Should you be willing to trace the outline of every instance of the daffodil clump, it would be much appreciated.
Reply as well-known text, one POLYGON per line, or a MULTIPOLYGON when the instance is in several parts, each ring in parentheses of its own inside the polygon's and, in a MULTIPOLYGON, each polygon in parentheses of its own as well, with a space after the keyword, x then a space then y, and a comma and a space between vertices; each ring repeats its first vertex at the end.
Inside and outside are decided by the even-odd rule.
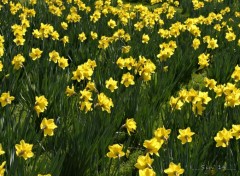
POLYGON ((178 92, 179 96, 177 97, 173 97, 173 95, 170 99, 170 102, 169 102, 172 109, 173 110, 181 110, 181 109, 185 102, 186 103, 191 103, 192 105, 192 110, 195 115, 202 115, 206 107, 203 105, 207 105, 212 99, 208 96, 208 92, 197 91, 193 89, 188 90, 184 89, 178 92))
MULTIPOLYGON (((116 63, 120 69, 128 68, 126 69, 129 71, 133 69, 135 74, 138 74, 145 82, 150 81, 151 79, 152 74, 155 73, 156 67, 154 63, 149 59, 147 59, 143 56, 139 56, 139 60, 138 61, 132 57, 131 56, 128 58, 118 58, 117 62, 116 63)), ((130 85, 134 85, 135 84, 134 80, 134 76, 129 72, 128 72, 124 74, 123 74, 121 82, 121 84, 124 84, 126 88, 127 87, 130 85)))
POLYGON ((228 130, 225 128, 222 129, 224 130, 219 131, 214 138, 214 139, 216 142, 216 147, 224 147, 224 148, 229 146, 230 139, 234 139, 232 138, 235 137, 237 141, 240 137, 240 127, 239 123, 238 125, 233 124, 232 127, 232 129, 228 130))
POLYGON ((152 175, 156 175, 155 171, 154 170, 151 166, 154 160, 150 156, 154 157, 153 156, 153 154, 154 154, 159 157, 159 151, 164 143, 166 144, 169 138, 170 132, 171 134, 171 129, 166 129, 163 127, 161 128, 157 128, 154 132, 154 137, 149 140, 145 140, 143 144, 143 146, 146 150, 146 155, 140 155, 137 160, 137 162, 135 165, 135 167, 139 169, 139 175, 144 175, 148 174, 152 175))

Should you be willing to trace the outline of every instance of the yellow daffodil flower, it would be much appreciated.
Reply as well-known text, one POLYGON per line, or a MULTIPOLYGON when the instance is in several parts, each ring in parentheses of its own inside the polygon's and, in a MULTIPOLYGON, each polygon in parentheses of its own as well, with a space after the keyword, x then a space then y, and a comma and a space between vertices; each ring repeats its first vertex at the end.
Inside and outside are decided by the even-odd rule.
POLYGON ((140 170, 147 168, 151 168, 152 162, 153 164, 154 159, 152 159, 149 155, 149 153, 148 153, 144 156, 142 155, 138 156, 137 162, 134 166, 140 170))
POLYGON ((72 95, 76 94, 75 90, 74 89, 74 85, 72 85, 71 89, 68 85, 65 92, 68 97, 72 96, 72 95))
POLYGON ((180 141, 181 139, 181 143, 183 144, 186 144, 188 142, 192 142, 192 137, 195 133, 191 131, 190 127, 189 127, 185 129, 179 129, 179 135, 177 137, 180 141))
POLYGON ((238 125, 234 125, 233 123, 231 131, 233 137, 234 136, 236 139, 236 140, 240 139, 240 124, 238 125))
POLYGON ((216 136, 214 138, 215 141, 217 142, 216 147, 227 147, 229 144, 230 139, 234 138, 233 137, 231 131, 228 131, 225 127, 223 130, 218 132, 216 136))
POLYGON ((143 34, 142 39, 142 43, 147 44, 148 44, 148 42, 150 39, 148 35, 147 34, 143 34))
POLYGON ((10 96, 10 92, 8 91, 9 92, 2 93, 0 99, 1 106, 4 107, 9 104, 11 104, 11 102, 16 98, 12 96, 10 96))
POLYGON ((69 66, 68 61, 69 60, 63 57, 62 57, 57 60, 58 66, 62 68, 63 70, 67 67, 69 66))
POLYGON ((125 86, 125 87, 129 87, 129 85, 134 85, 135 84, 134 80, 134 76, 132 75, 128 72, 128 73, 122 75, 121 85, 122 84, 126 85, 125 86))
POLYGON ((107 97, 104 93, 100 93, 98 96, 98 101, 97 106, 100 106, 102 109, 102 111, 107 111, 109 114, 111 111, 111 107, 114 107, 112 100, 112 99, 107 97))
POLYGON ((122 126, 126 128, 129 135, 131 135, 130 132, 134 132, 135 131, 137 127, 136 123, 133 118, 129 119, 127 117, 125 124, 122 126))
POLYGON ((40 58, 43 51, 42 51, 38 48, 32 48, 32 50, 30 54, 29 55, 32 59, 32 60, 36 61, 35 60, 40 58))
POLYGON ((123 145, 121 144, 122 145, 117 144, 113 144, 115 145, 112 145, 108 147, 109 151, 107 154, 107 157, 111 158, 115 158, 113 159, 118 158, 119 158, 125 155, 125 153, 121 150, 123 149, 123 145))
POLYGON ((148 153, 152 155, 155 154, 158 156, 159 156, 159 153, 158 152, 162 145, 162 143, 158 142, 157 138, 153 137, 155 138, 153 138, 149 140, 145 140, 143 144, 144 147, 146 148, 148 153))
POLYGON ((44 137, 48 136, 46 135, 50 136, 53 136, 54 134, 54 129, 57 128, 57 127, 54 122, 54 119, 48 119, 44 118, 41 123, 40 125, 40 129, 44 130, 44 137))
POLYGON ((181 164, 180 163, 177 165, 172 162, 169 164, 169 168, 165 169, 164 172, 165 173, 169 175, 167 176, 178 176, 183 174, 184 173, 184 169, 181 168, 181 164))
POLYGON ((33 144, 29 144, 24 142, 26 141, 22 140, 21 139, 20 144, 17 144, 15 145, 16 153, 17 156, 22 157, 26 160, 29 158, 33 157, 34 155, 34 153, 32 151, 33 144))
POLYGON ((156 175, 155 171, 151 168, 146 168, 142 170, 139 170, 139 176, 156 176, 156 175))
POLYGON ((5 167, 6 161, 5 161, 1 163, 3 164, 0 165, 0 176, 4 176, 5 170, 4 165, 5 167))
POLYGON ((113 79, 111 76, 109 80, 106 80, 105 85, 106 83, 106 88, 110 90, 111 92, 115 92, 113 91, 116 90, 118 88, 117 83, 117 81, 113 80, 113 79))
POLYGON ((171 132, 171 129, 165 129, 165 127, 161 127, 163 128, 159 128, 154 131, 154 135, 156 139, 157 137, 158 142, 163 143, 168 140, 169 136, 171 132))
POLYGON ((45 96, 38 96, 40 97, 36 96, 35 99, 35 104, 34 108, 37 113, 38 117, 39 115, 39 114, 43 112, 47 109, 48 103, 47 98, 46 100, 45 96))
POLYGON ((13 66, 14 64, 14 69, 18 70, 23 67, 23 63, 25 62, 25 57, 24 59, 23 55, 19 54, 15 56, 14 57, 11 63, 12 63, 13 66))

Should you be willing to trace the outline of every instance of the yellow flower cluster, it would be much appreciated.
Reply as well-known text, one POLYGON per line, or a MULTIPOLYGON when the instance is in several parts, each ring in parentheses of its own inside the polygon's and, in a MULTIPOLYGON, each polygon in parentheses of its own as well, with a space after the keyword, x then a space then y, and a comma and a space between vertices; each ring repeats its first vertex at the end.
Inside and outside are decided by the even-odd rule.
POLYGON ((43 96, 38 96, 40 97, 36 96, 35 99, 35 104, 34 108, 37 113, 37 114, 39 118, 40 113, 42 113, 47 109, 48 103, 47 98, 46 100, 45 96, 41 95, 43 96))
POLYGON ((145 155, 140 155, 137 160, 137 164, 136 162, 135 166, 138 170, 139 168, 139 175, 143 176, 152 175, 150 176, 155 176, 156 174, 154 170, 153 170, 151 166, 154 160, 155 159, 152 159, 149 155, 149 153, 148 153, 144 156, 145 155))
POLYGON ((98 101, 96 106, 100 106, 102 110, 103 111, 107 111, 109 114, 111 111, 111 107, 114 107, 114 105, 111 98, 109 98, 103 93, 99 93, 97 99, 98 97, 98 101))
POLYGON ((139 59, 137 63, 136 62, 135 70, 135 74, 138 73, 144 81, 148 81, 151 80, 151 76, 154 72, 155 74, 156 67, 154 63, 149 59, 147 59, 143 56, 139 56, 139 59))
POLYGON ((156 56, 160 59, 161 63, 162 61, 166 61, 168 59, 173 55, 175 50, 177 47, 176 43, 175 41, 171 41, 168 43, 163 43, 159 45, 160 49, 160 53, 156 56))
POLYGON ((151 166, 154 160, 149 156, 149 154, 151 155, 155 154, 159 157, 159 153, 158 152, 164 143, 167 142, 168 139, 171 132, 171 130, 170 129, 166 129, 163 127, 161 128, 159 128, 154 131, 154 136, 152 139, 144 141, 143 145, 147 150, 147 152, 145 156, 144 155, 140 155, 137 160, 137 162, 135 165, 135 167, 139 169, 139 175, 145 176, 146 174, 147 173, 151 175, 155 175, 156 174, 152 167, 151 166))
POLYGON ((97 66, 95 61, 93 60, 88 59, 88 61, 83 64, 78 66, 77 69, 78 70, 73 71, 73 75, 72 80, 77 80, 79 83, 81 80, 88 79, 86 80, 91 80, 91 76, 93 75, 94 69, 97 66))
POLYGON ((55 28, 50 24, 46 24, 42 23, 41 22, 40 27, 39 29, 34 29, 32 33, 32 34, 35 38, 39 39, 39 38, 43 40, 44 38, 48 38, 51 37, 53 41, 54 40, 59 40, 59 33, 53 29, 55 28))
POLYGON ((92 98, 92 92, 90 90, 86 89, 85 89, 81 91, 80 92, 81 96, 80 97, 81 101, 79 102, 80 104, 80 110, 85 110, 85 113, 92 110, 92 102, 90 101, 94 100, 92 98))
POLYGON ((166 29, 160 28, 158 31, 159 36, 164 39, 167 39, 172 37, 176 38, 182 33, 180 32, 184 32, 186 30, 186 26, 184 25, 180 22, 177 22, 170 25, 172 26, 168 29, 166 29))
MULTIPOLYGON (((151 75, 156 72, 155 71, 156 67, 154 63, 149 59, 147 59, 143 56, 139 56, 139 60, 137 61, 132 57, 131 56, 127 58, 121 58, 120 56, 116 62, 120 69, 122 69, 126 67, 129 71, 130 70, 134 69, 134 73, 139 75, 144 81, 148 81, 151 80, 151 75)), ((129 73, 123 74, 121 84, 124 84, 127 88, 129 85, 133 85, 135 84, 134 80, 134 76, 132 75, 128 72, 129 73)))
POLYGON ((198 58, 198 63, 200 67, 198 68, 201 69, 202 69, 209 66, 209 60, 210 62, 209 58, 210 54, 207 54, 203 53, 199 55, 198 58))
MULTIPOLYGON (((153 175, 157 175, 151 166, 154 160, 149 156, 155 154, 159 156, 158 152, 161 147, 168 139, 171 132, 171 130, 169 129, 165 129, 164 127, 160 128, 159 128, 154 131, 154 136, 153 138, 149 140, 145 140, 143 145, 147 150, 147 151, 146 155, 140 155, 137 160, 137 162, 134 166, 139 169, 139 175, 144 176, 153 175)), ((196 133, 190 131, 192 130, 189 127, 185 129, 179 129, 179 133, 180 133, 177 138, 181 140, 183 145, 187 142, 191 142, 192 141, 192 137, 190 137, 196 133)), ((164 172, 170 176, 174 174, 179 175, 183 174, 185 170, 181 168, 181 164, 180 163, 177 165, 172 162, 169 164, 169 168, 165 169, 164 172)))
MULTIPOLYGON (((221 97, 223 94, 225 97, 225 101, 224 106, 227 107, 232 107, 239 106, 240 104, 240 89, 236 87, 238 86, 235 84, 229 83, 229 82, 226 84, 221 84, 217 85, 217 83, 214 79, 210 79, 206 78, 204 79, 205 85, 205 86, 212 90, 216 93, 216 97, 221 97)), ((237 66, 236 65, 234 72, 233 72, 231 77, 233 78, 235 82, 238 82, 238 71, 239 67, 237 66)))
POLYGON ((131 57, 125 58, 119 57, 117 61, 116 62, 116 63, 120 69, 122 69, 126 67, 129 71, 130 70, 134 68, 136 64, 136 59, 134 59, 134 58, 130 56, 131 57))
POLYGON ((14 24, 16 25, 12 25, 12 28, 11 26, 14 35, 15 37, 15 39, 13 40, 18 47, 20 45, 23 46, 25 42, 24 36, 27 30, 26 29, 26 28, 21 25, 14 24))
POLYGON ((62 15, 62 11, 65 10, 65 7, 62 1, 59 0, 55 1, 45 0, 46 4, 48 5, 48 9, 50 13, 59 17, 62 15))
POLYGON ((234 136, 236 139, 236 140, 240 139, 240 125, 234 125, 233 123, 232 128, 233 129, 228 130, 225 128, 217 133, 218 134, 214 137, 214 141, 215 140, 217 144, 216 143, 216 147, 227 147, 229 144, 230 138, 231 140, 234 136))
POLYGON ((62 68, 63 69, 64 69, 69 66, 68 61, 69 60, 64 57, 59 55, 60 54, 56 51, 54 50, 50 52, 49 53, 49 61, 53 61, 54 63, 58 63, 58 66, 62 68))
POLYGON ((204 2, 197 0, 192 0, 193 6, 195 11, 196 10, 197 10, 204 7, 204 2))
POLYGON ((70 10, 69 14, 67 15, 66 19, 68 23, 76 23, 80 21, 81 19, 81 17, 78 13, 78 11, 76 7, 71 7, 70 10))
POLYGON ((16 4, 11 1, 9 2, 10 10, 11 14, 14 15, 21 9, 22 9, 22 7, 21 3, 16 3, 16 4))
POLYGON ((11 6, 10 10, 12 11, 10 12, 15 14, 17 11, 22 10, 22 12, 19 16, 20 20, 21 20, 21 24, 20 25, 16 24, 13 24, 11 27, 14 37, 15 35, 14 43, 18 46, 23 46, 25 42, 25 41, 24 37, 27 31, 27 27, 28 29, 30 26, 30 22, 28 18, 33 17, 34 17, 36 13, 34 9, 22 8, 21 4, 19 3, 16 4, 12 3, 11 6))
MULTIPOLYGON (((101 111, 106 111, 109 113, 111 112, 111 108, 115 106, 114 105, 112 99, 106 96, 103 92, 101 93, 98 92, 95 86, 94 82, 88 82, 85 88, 85 89, 80 91, 80 99, 79 106, 80 110, 85 111, 85 113, 86 113, 93 110, 92 107, 93 103, 92 104, 93 99, 92 97, 92 93, 95 92, 97 93, 97 101, 94 107, 99 107, 103 110, 101 111)), ((71 96, 74 94, 75 94, 74 86, 73 85, 71 89, 68 85, 65 94, 66 92, 67 96, 71 96)), ((88 75, 88 79, 90 80, 91 79, 88 75)), ((109 86, 109 84, 106 85, 109 86)))
MULTIPOLYGON (((88 111, 92 111, 92 104, 93 106, 92 100, 93 102, 92 94, 93 92, 97 92, 94 82, 88 82, 85 88, 85 89, 80 91, 80 100, 79 105, 80 110, 85 111, 86 114, 88 111)), ((95 61, 93 60, 88 59, 88 61, 78 66, 77 70, 73 71, 73 75, 72 80, 76 80, 79 82, 85 79, 88 79, 86 80, 90 81, 92 76, 94 72, 94 68, 97 66, 95 61)), ((107 111, 109 114, 111 111, 111 107, 113 107, 114 106, 111 98, 109 98, 103 93, 101 93, 97 95, 98 99, 97 97, 98 100, 95 106, 96 107, 98 106, 102 108, 103 111, 107 111)), ((71 88, 68 86, 65 92, 68 95, 66 96, 71 96, 75 94, 74 86, 72 84, 72 88, 71 88)), ((110 83, 106 81, 107 83, 107 88, 111 89, 109 90, 114 90, 115 88, 115 86, 111 87, 110 83)))
POLYGON ((172 109, 174 109, 181 110, 181 109, 185 102, 186 103, 191 103, 192 105, 192 111, 193 111, 195 115, 202 115, 202 114, 206 107, 203 106, 206 105, 211 101, 211 99, 208 95, 208 92, 197 91, 193 89, 190 89, 189 91, 185 89, 182 89, 178 94, 180 95, 177 97, 173 97, 173 95, 170 99, 170 102, 169 102, 172 109))

